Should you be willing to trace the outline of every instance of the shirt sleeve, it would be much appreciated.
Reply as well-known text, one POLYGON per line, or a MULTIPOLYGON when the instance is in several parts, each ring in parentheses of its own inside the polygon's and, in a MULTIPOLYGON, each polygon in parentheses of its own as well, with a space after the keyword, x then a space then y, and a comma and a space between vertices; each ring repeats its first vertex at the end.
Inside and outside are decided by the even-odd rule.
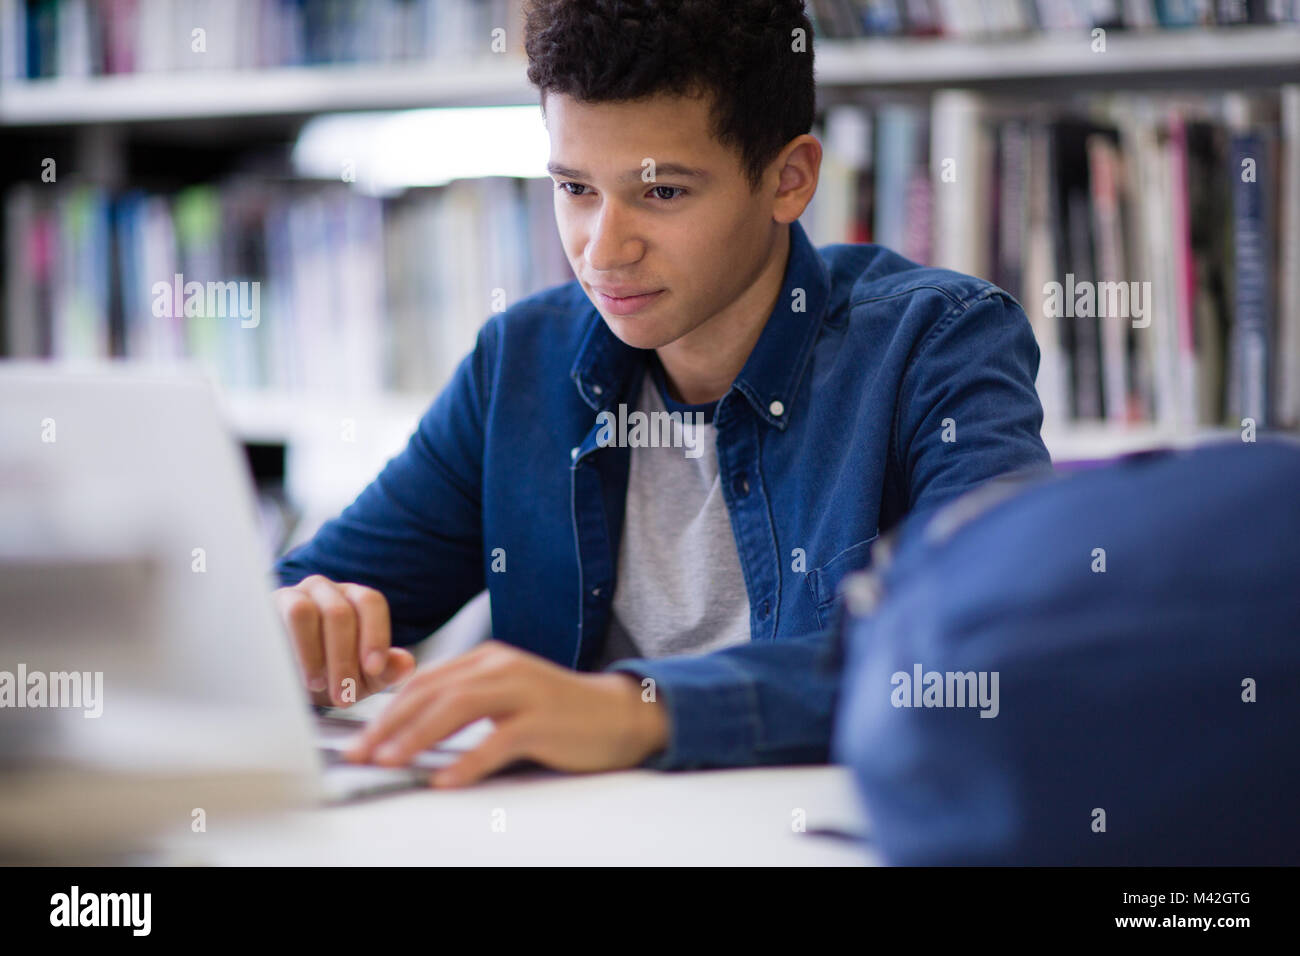
POLYGON ((662 770, 717 766, 741 766, 827 762, 839 683, 839 670, 831 628, 795 638, 768 643, 739 645, 704 655, 622 660, 610 665, 605 672, 629 673, 642 679, 643 693, 653 688, 655 701, 668 708, 670 735, 668 747, 646 759, 641 766, 662 770))
POLYGON ((480 333, 474 350, 460 364, 447 387, 425 413, 405 447, 339 516, 325 523, 312 539, 280 558, 274 569, 280 586, 290 586, 315 573, 335 581, 364 584, 383 593, 389 604, 394 645, 407 645, 427 637, 484 587, 481 510, 483 440, 495 327, 490 321, 480 333))
POLYGON ((1020 306, 1003 291, 993 288, 970 302, 953 306, 924 336, 900 383, 891 450, 908 492, 908 514, 931 510, 990 479, 1011 472, 1051 470, 1050 456, 1040 436, 1043 415, 1035 384, 1041 354, 1029 322, 1020 306))

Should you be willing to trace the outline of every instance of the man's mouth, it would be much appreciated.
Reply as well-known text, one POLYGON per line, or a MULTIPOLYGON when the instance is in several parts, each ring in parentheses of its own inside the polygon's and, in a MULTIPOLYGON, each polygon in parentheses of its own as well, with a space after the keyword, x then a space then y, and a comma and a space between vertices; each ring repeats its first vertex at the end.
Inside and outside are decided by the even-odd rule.
POLYGON ((657 299, 666 290, 662 290, 614 295, 598 289, 594 289, 601 308, 613 314, 623 316, 632 314, 641 310, 657 299))

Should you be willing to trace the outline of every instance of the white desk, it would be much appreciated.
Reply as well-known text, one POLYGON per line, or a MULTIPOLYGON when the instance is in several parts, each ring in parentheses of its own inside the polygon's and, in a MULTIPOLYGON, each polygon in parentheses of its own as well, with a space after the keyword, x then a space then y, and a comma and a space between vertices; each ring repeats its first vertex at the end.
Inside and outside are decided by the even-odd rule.
POLYGON ((794 830, 795 810, 805 811, 807 828, 832 827, 862 832, 866 829, 847 771, 842 767, 816 766, 681 772, 633 771, 577 776, 542 771, 497 777, 463 790, 404 791, 349 805, 295 813, 258 823, 230 826, 209 818, 207 831, 167 841, 167 862, 226 865, 523 865, 538 864, 651 865, 863 865, 877 862, 860 844, 794 830))

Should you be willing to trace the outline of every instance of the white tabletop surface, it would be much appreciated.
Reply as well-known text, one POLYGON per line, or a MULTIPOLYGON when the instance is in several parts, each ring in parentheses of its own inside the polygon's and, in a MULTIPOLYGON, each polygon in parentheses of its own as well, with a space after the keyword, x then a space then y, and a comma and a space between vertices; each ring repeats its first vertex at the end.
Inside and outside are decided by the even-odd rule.
POLYGON ((864 845, 804 831, 825 827, 864 833, 866 826, 846 769, 834 765, 674 772, 635 770, 587 775, 571 775, 540 771, 503 775, 460 790, 418 790, 389 794, 346 805, 285 814, 259 822, 224 825, 209 820, 207 832, 190 835, 166 846, 167 862, 224 865, 529 865, 533 864, 658 865, 869 865, 877 861, 864 845))

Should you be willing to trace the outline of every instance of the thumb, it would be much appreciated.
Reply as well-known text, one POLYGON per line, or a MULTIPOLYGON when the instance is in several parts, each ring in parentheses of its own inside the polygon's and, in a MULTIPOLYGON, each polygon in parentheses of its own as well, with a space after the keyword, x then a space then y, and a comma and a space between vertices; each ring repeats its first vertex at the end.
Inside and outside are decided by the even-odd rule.
POLYGON ((403 648, 390 648, 387 652, 387 656, 384 669, 377 675, 364 675, 369 693, 376 693, 402 681, 406 680, 416 669, 416 661, 411 652, 403 648))

